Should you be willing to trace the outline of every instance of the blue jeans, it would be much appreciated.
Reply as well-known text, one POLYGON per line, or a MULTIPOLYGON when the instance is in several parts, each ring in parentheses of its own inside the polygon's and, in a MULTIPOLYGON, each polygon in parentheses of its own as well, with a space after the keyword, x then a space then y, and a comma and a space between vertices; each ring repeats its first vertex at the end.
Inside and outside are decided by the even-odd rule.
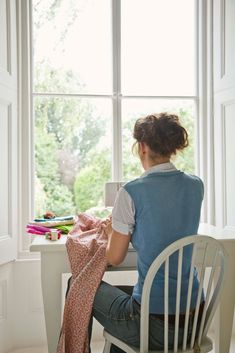
MULTIPOLYGON (((116 287, 102 281, 96 293, 94 300, 92 316, 95 317, 100 324, 105 328, 107 332, 127 343, 134 346, 139 347, 140 343, 140 306, 136 302, 131 295, 132 293, 133 287, 116 287)), ((152 350, 163 350, 164 336, 164 322, 155 315, 150 314, 149 327, 149 348, 152 350)), ((174 327, 169 325, 168 337, 169 343, 169 348, 172 347, 174 340, 174 327)), ((124 351, 113 345, 112 344, 110 353, 120 353, 124 351)), ((183 329, 179 329, 179 342, 182 342, 183 334, 183 329)), ((89 328, 89 337, 91 340, 92 328, 92 317, 91 318, 89 328)))

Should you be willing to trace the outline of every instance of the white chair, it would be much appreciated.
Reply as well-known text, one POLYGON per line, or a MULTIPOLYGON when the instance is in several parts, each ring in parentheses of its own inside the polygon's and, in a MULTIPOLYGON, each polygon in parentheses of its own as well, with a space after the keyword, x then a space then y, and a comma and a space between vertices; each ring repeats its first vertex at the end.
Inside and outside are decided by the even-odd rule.
POLYGON ((111 344, 114 344, 127 353, 145 353, 149 352, 148 346, 149 330, 149 306, 150 292, 153 280, 161 265, 165 263, 164 306, 164 351, 155 351, 162 353, 179 352, 192 353, 201 352, 199 353, 210 352, 213 348, 213 344, 211 339, 207 336, 208 330, 220 299, 226 272, 227 260, 227 255, 221 244, 216 240, 207 236, 196 235, 185 237, 169 245, 152 263, 148 271, 144 284, 141 302, 140 335, 140 348, 134 347, 127 344, 110 334, 104 330, 105 345, 103 353, 109 353, 111 344), (178 268, 176 298, 175 326, 174 335, 174 346, 173 350, 168 349, 168 303, 169 269, 169 258, 174 252, 178 252, 178 268), (179 313, 181 290, 181 284, 183 249, 191 244, 192 248, 191 264, 189 276, 189 280, 185 315, 183 341, 179 348, 178 346, 179 318, 179 313), (193 273, 196 266, 198 273, 199 286, 193 322, 191 338, 188 341, 188 334, 189 316, 193 279, 193 273), (201 295, 204 289, 205 302, 201 317, 201 321, 197 329, 201 295), (206 268, 208 268, 208 281, 205 287, 205 278, 206 268))

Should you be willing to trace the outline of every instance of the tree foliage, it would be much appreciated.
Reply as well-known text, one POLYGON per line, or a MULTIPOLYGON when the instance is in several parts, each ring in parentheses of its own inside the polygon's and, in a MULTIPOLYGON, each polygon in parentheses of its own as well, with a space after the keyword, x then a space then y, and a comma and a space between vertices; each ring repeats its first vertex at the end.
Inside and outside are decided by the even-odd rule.
POLYGON ((74 185, 75 202, 78 209, 82 211, 98 206, 99 207, 103 206, 104 194, 104 183, 111 180, 111 160, 107 158, 110 154, 107 149, 104 149, 99 152, 94 150, 91 153, 90 163, 80 171, 76 178, 74 185))
MULTIPOLYGON (((42 209, 50 209, 59 215, 78 211, 84 211, 88 209, 103 205, 103 197, 104 183, 111 180, 111 154, 105 145, 100 144, 103 134, 104 117, 95 118, 92 105, 87 101, 75 98, 44 98, 38 97, 35 101, 35 151, 37 186, 37 194, 39 191, 42 197, 37 197, 37 214, 40 214, 42 209)), ((136 116, 123 124, 123 164, 124 180, 130 180, 142 174, 143 171, 138 157, 133 155, 131 148, 133 142, 132 133, 136 116)), ((182 123, 187 130, 191 139, 190 145, 183 153, 179 153, 174 161, 179 169, 192 173, 194 172, 194 155, 193 140, 194 122, 190 109, 170 109, 180 115, 182 123)), ((63 85, 59 73, 48 76, 54 78, 57 85, 63 85)), ((47 69, 48 75, 51 70, 47 69)))
MULTIPOLYGON (((73 193, 73 186, 76 176, 87 164, 88 153, 97 146, 103 133, 103 129, 104 117, 95 118, 93 108, 89 101, 76 98, 63 98, 57 97, 43 98, 39 96, 35 100, 34 104, 35 110, 35 159, 36 175, 45 194, 43 203, 46 209, 50 209, 59 215, 66 213, 75 212, 75 197, 73 193)), ((63 75, 44 64, 47 68, 44 72, 44 80, 37 80, 37 89, 39 92, 44 90, 50 80, 50 86, 57 86, 57 89, 64 86, 75 80, 70 73, 63 73, 63 75)), ((42 207, 39 203, 36 210, 37 216, 41 211, 42 207)), ((36 68, 39 73, 41 68, 36 68)))

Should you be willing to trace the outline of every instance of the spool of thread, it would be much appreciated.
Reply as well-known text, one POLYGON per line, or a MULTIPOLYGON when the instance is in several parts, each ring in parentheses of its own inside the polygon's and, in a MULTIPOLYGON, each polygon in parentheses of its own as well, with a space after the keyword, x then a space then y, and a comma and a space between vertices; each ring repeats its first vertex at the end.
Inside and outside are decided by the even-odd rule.
POLYGON ((58 240, 58 231, 56 230, 51 230, 50 234, 51 232, 51 240, 54 241, 58 240))

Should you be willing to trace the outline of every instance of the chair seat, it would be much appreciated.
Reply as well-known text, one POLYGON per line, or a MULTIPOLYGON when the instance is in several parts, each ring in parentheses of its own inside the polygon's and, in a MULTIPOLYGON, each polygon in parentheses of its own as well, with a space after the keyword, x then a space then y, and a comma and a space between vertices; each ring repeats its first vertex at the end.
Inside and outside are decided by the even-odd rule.
MULTIPOLYGON (((127 353, 140 353, 140 348, 129 345, 117 338, 113 336, 106 331, 104 329, 103 334, 104 338, 109 342, 117 346, 127 353)), ((213 343, 211 339, 207 336, 202 339, 202 341, 200 347, 200 351, 197 352, 197 350, 191 349, 189 348, 184 351, 181 350, 183 349, 178 349, 177 353, 203 353, 210 352, 213 348, 213 343)), ((150 351, 148 352, 155 353, 164 353, 164 351, 150 351)), ((169 353, 173 352, 173 350, 168 350, 169 353)))

